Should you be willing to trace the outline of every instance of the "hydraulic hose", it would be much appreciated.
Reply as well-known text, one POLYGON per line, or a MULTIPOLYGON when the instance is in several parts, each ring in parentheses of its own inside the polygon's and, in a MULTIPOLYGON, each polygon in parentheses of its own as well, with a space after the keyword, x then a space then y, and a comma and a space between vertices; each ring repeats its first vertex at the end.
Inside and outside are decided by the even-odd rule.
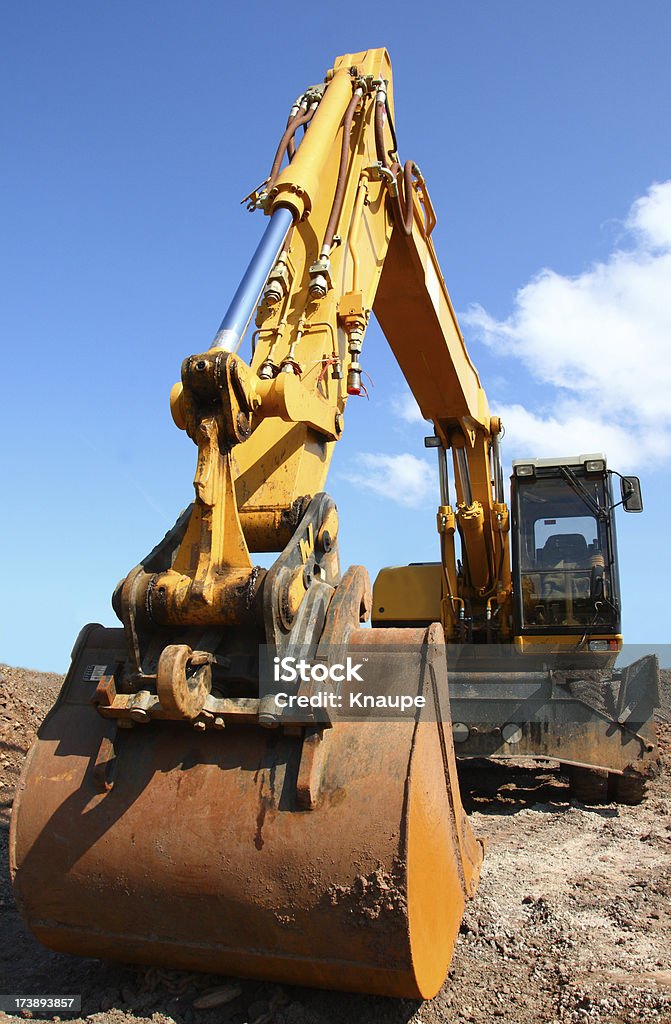
POLYGON ((321 251, 322 255, 328 255, 332 246, 335 233, 342 209, 346 189, 348 160, 349 156, 351 130, 354 114, 363 94, 363 89, 359 86, 354 92, 345 112, 343 122, 343 132, 337 182, 331 210, 324 237, 321 251))
POLYGON ((384 120, 386 108, 386 92, 380 88, 377 93, 376 100, 374 123, 374 129, 377 159, 385 168, 389 168, 389 162, 384 146, 384 120))
POLYGON ((280 141, 268 179, 267 190, 271 189, 280 171, 283 158, 298 128, 308 123, 312 119, 318 103, 313 102, 308 109, 301 113, 299 112, 295 117, 290 120, 280 141))
MULTIPOLYGON (((302 125, 306 126, 312 118, 316 109, 316 103, 310 106, 307 112, 307 116, 305 119, 301 118, 296 125, 293 133, 287 144, 287 153, 289 160, 293 159, 297 149, 295 136, 298 129, 302 125)), ((288 124, 291 120, 290 117, 288 124)))
MULTIPOLYGON (((296 101, 292 107, 285 126, 288 128, 292 121, 300 111, 305 99, 305 95, 301 95, 296 101)), ((295 152, 295 142, 292 136, 288 143, 287 149, 289 160, 291 160, 295 152)))
MULTIPOLYGON (((411 236, 414 217, 412 197, 414 162, 409 160, 405 164, 403 170, 403 187, 399 185, 395 200, 394 206, 397 216, 397 224, 402 229, 405 236, 411 236)), ((399 175, 401 169, 399 164, 393 164, 392 172, 399 175)))
POLYGON ((384 144, 384 119, 388 109, 386 89, 380 88, 377 93, 374 126, 377 160, 394 175, 395 187, 392 192, 392 207, 396 224, 402 231, 405 236, 409 236, 412 231, 414 214, 412 196, 414 169, 414 161, 408 161, 404 164, 402 181, 400 178, 401 168, 398 162, 390 163, 384 144))

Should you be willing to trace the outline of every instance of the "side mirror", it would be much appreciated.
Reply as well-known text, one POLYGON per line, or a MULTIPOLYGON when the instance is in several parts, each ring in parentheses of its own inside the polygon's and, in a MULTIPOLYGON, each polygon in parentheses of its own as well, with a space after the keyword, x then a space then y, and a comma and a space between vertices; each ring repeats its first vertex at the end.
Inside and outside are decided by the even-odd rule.
POLYGON ((640 482, 639 478, 635 476, 625 476, 621 478, 621 494, 623 507, 626 512, 643 512, 643 505, 640 482))

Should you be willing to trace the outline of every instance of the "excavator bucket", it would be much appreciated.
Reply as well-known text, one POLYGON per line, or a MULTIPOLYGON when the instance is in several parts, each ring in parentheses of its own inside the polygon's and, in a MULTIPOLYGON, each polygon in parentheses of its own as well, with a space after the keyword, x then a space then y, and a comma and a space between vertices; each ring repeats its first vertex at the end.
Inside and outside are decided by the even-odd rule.
POLYGON ((410 998, 433 997, 445 978, 465 902, 476 886, 483 849, 473 836, 460 801, 449 719, 443 633, 437 624, 426 630, 352 630, 347 638, 347 653, 401 642, 405 652, 403 689, 425 695, 425 707, 405 720, 336 721, 332 724, 268 729, 253 721, 200 731, 178 722, 158 721, 123 729, 92 707, 97 687, 95 666, 114 664, 126 656, 124 631, 91 626, 76 653, 57 703, 42 725, 24 771, 14 809, 11 833, 11 868, 18 905, 33 934, 47 947, 75 954, 410 998))

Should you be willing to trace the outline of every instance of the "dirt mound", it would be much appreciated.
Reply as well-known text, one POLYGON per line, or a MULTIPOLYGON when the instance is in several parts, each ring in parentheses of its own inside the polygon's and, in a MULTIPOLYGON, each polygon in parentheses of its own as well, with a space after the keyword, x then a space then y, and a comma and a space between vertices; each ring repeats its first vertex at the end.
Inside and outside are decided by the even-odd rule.
POLYGON ((7 875, 7 840, 10 806, 22 761, 38 726, 57 694, 62 677, 0 666, 0 987, 4 993, 82 994, 83 1017, 98 1024, 210 1024, 433 1024, 462 1021, 515 1024, 574 1024, 591 1021, 621 1024, 671 1021, 671 672, 664 673, 664 695, 660 718, 660 742, 664 772, 653 782, 648 800, 640 807, 606 806, 590 809, 570 799, 566 779, 546 766, 507 769, 491 763, 472 764, 461 768, 462 793, 477 832, 490 839, 480 888, 465 916, 449 977, 439 996, 427 1003, 414 1003, 167 971, 129 967, 73 958, 43 950, 25 931, 15 908, 7 875), (209 1010, 194 1007, 209 992, 209 1010))

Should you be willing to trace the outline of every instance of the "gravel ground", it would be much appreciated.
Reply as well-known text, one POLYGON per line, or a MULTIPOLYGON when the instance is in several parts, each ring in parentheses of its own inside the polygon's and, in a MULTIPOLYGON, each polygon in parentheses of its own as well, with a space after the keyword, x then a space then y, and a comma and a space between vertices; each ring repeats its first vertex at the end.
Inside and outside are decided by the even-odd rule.
MULTIPOLYGON (((659 728, 663 770, 642 806, 588 808, 570 799, 565 778, 546 767, 504 769, 496 765, 471 764, 462 770, 463 797, 477 832, 489 841, 479 892, 467 909, 448 980, 435 1000, 418 1003, 107 964, 96 960, 81 960, 45 951, 26 933, 15 909, 7 875, 7 832, 14 787, 24 757, 38 725, 57 694, 62 677, 0 665, 0 991, 6 993, 82 993, 84 1019, 101 1024, 313 1024, 432 1024, 467 1021, 483 1024, 498 1020, 512 1024, 671 1022, 671 719, 668 713, 671 673, 665 673, 665 708, 659 728)), ((0 1021, 17 1019, 0 1012, 0 1021)))

